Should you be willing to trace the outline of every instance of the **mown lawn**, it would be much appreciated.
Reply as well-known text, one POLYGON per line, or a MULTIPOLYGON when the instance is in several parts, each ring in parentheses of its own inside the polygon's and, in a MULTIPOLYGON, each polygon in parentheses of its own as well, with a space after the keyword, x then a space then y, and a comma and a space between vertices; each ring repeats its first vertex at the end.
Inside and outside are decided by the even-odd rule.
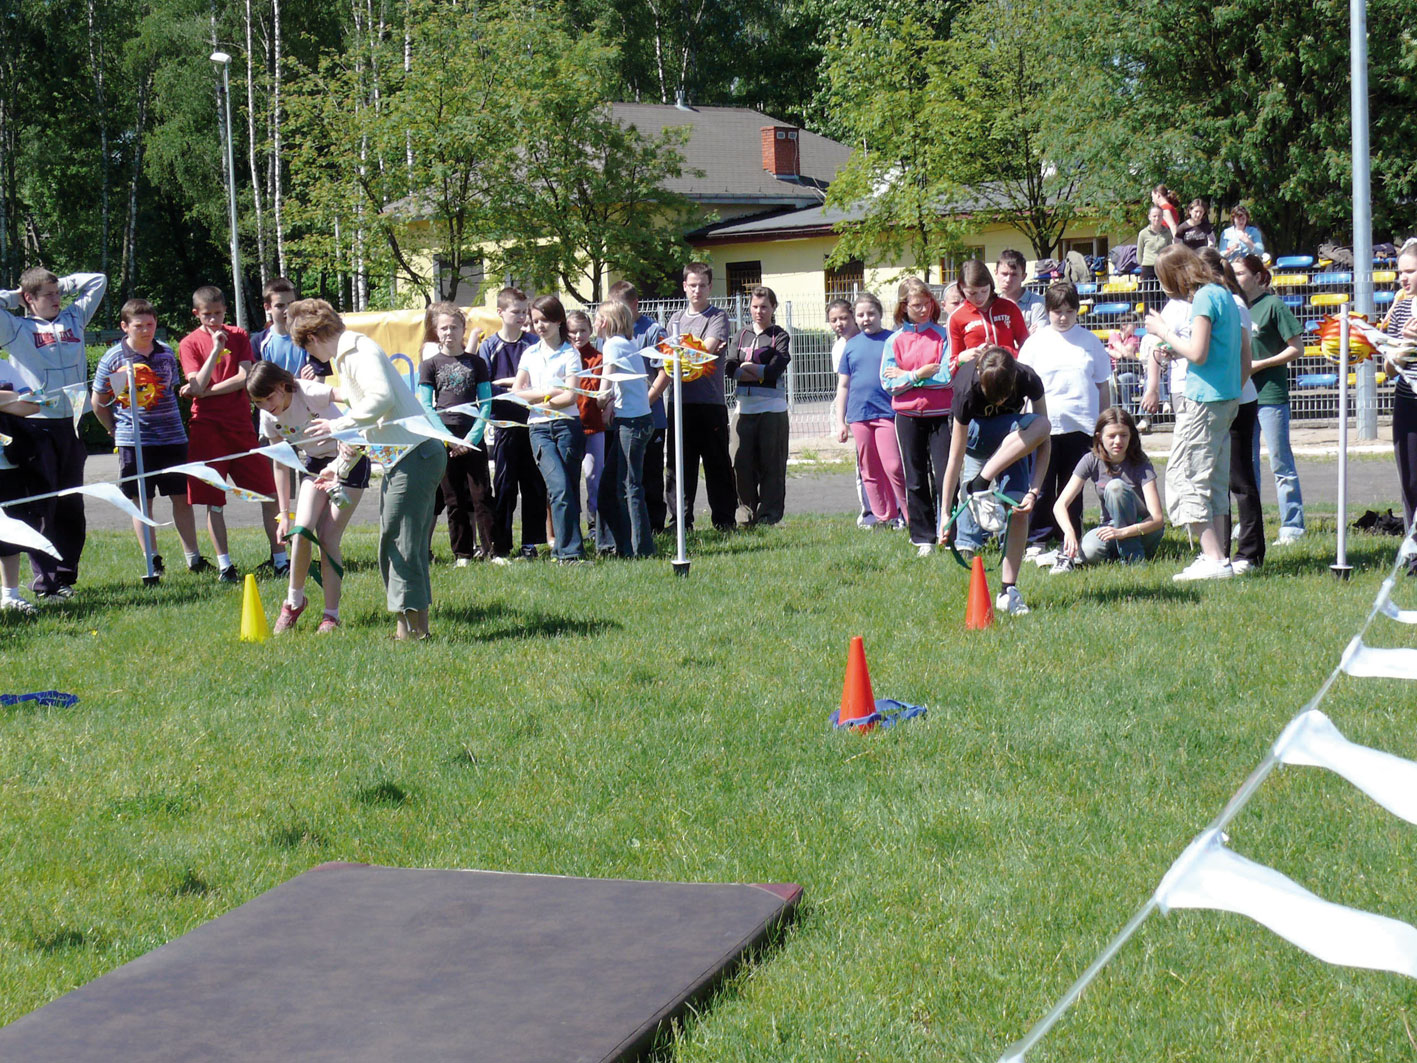
MULTIPOLYGON (((390 642, 369 530, 351 533, 344 631, 317 639, 309 617, 294 634, 259 645, 238 643, 239 589, 180 573, 155 590, 140 588, 131 534, 92 536, 80 595, 30 623, 0 623, 5 690, 60 689, 81 696, 72 709, 0 708, 0 1022, 11 1020, 325 860, 695 881, 799 882, 807 891, 800 920, 758 963, 737 976, 660 1053, 667 1060, 992 1060, 1042 1014, 1125 921, 1323 681, 1368 610, 1398 540, 1353 536, 1354 581, 1340 586, 1327 572, 1333 528, 1271 555, 1263 575, 1214 586, 1173 585, 1187 548, 1173 533, 1155 565, 1052 577, 1030 565, 1021 587, 1035 612, 976 633, 963 630, 967 575, 945 556, 916 561, 900 534, 858 532, 843 518, 795 518, 779 529, 698 540, 691 578, 676 581, 665 562, 436 569, 434 641, 416 646, 390 642), (864 634, 877 695, 929 705, 929 717, 871 737, 831 733, 849 636, 864 634)), ((1417 983, 1392 975, 1327 967, 1238 916, 1188 911, 1150 921, 1030 1060, 1413 1060, 1417 983)), ((1233 846, 1330 899, 1417 922, 1417 833, 1338 779, 1312 769, 1282 770, 1231 827, 1233 846)), ((1323 706, 1349 738, 1417 757, 1415 690, 1397 681, 1341 679, 1323 706)), ((1411 632, 1381 620, 1373 644, 1410 644, 1411 632)), ((237 560, 259 558, 257 538, 237 538, 237 560)), ((273 618, 281 588, 266 582, 262 595, 273 618)), ((1417 585, 1405 585, 1399 602, 1417 606, 1417 585)))

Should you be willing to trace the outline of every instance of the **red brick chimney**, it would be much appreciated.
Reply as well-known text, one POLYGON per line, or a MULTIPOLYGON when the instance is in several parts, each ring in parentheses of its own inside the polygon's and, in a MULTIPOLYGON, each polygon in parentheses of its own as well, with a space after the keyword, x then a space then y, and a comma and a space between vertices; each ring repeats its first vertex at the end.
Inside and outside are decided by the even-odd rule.
POLYGON ((800 176, 800 131, 796 127, 784 126, 765 126, 760 128, 763 169, 780 178, 794 178, 800 176))

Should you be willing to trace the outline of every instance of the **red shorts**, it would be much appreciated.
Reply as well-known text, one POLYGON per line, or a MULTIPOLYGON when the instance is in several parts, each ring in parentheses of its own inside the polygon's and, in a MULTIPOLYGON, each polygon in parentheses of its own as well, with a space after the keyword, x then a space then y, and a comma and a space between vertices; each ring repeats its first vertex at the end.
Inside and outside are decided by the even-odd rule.
MULTIPOLYGON (((252 454, 231 460, 213 461, 212 458, 258 447, 260 443, 253 429, 241 434, 223 425, 211 425, 193 420, 189 426, 188 457, 190 461, 201 461, 211 466, 237 487, 274 497, 275 487, 271 463, 268 457, 252 454)), ((225 493, 199 480, 188 478, 187 498, 191 505, 222 506, 226 501, 225 493)))

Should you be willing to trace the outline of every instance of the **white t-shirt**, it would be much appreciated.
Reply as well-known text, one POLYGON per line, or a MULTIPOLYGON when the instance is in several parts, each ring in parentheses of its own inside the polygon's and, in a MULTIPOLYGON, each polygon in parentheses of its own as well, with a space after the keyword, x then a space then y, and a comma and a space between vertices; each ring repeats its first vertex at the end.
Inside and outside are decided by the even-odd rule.
POLYGON ((605 371, 633 374, 645 374, 645 379, 613 381, 614 409, 617 416, 625 418, 649 416, 651 411, 648 399, 648 364, 635 346, 634 342, 622 336, 609 336, 604 343, 603 367, 605 371))
MULTIPOLYGON (((334 403, 334 388, 328 384, 297 378, 296 389, 286 410, 277 416, 262 409, 260 413, 260 429, 262 437, 271 443, 288 442, 303 437, 311 420, 317 418, 333 421, 341 415, 334 403)), ((339 446, 335 440, 325 438, 300 444, 300 448, 307 456, 319 458, 335 457, 339 446)))
MULTIPOLYGON (((1241 323, 1244 333, 1253 339, 1254 328, 1251 314, 1247 304, 1241 296, 1232 293, 1232 297, 1240 313, 1241 323)), ((1257 401, 1257 388, 1252 379, 1246 379, 1244 383, 1239 401, 1242 405, 1248 403, 1257 401)))
POLYGON ((1018 355, 1019 362, 1032 368, 1042 380, 1052 434, 1082 432, 1091 436, 1100 412, 1098 385, 1110 382, 1112 362, 1101 342, 1090 330, 1076 324, 1065 333, 1047 325, 1033 333, 1024 343, 1018 355))
MULTIPOLYGON (((568 342, 553 350, 548 348, 544 342, 539 341, 524 352, 519 367, 519 372, 526 372, 529 377, 529 389, 548 392, 571 385, 577 387, 579 378, 574 376, 582 370, 582 361, 578 350, 568 342)), ((528 424, 545 423, 558 418, 532 409, 528 418, 528 424)), ((564 412, 579 419, 575 403, 565 408, 564 412)))
MULTIPOLYGON (((1191 334, 1191 304, 1189 300, 1170 298, 1161 311, 1161 315, 1169 329, 1182 339, 1189 339, 1191 334)), ((1185 383, 1189 362, 1183 357, 1178 356, 1171 359, 1169 385, 1172 396, 1185 395, 1185 383)), ((1147 340, 1154 340, 1154 337, 1148 336, 1147 340)))

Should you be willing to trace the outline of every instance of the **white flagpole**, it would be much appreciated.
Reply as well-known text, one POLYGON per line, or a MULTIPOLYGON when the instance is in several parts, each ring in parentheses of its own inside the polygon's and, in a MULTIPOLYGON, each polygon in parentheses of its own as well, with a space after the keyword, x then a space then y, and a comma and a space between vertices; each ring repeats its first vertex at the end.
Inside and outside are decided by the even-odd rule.
POLYGON ((1346 517, 1347 503, 1348 411, 1349 402, 1348 379, 1350 360, 1350 334, 1349 303, 1345 302, 1338 307, 1340 326, 1340 354, 1338 427, 1339 435, 1338 462, 1336 559, 1330 570, 1339 580, 1348 580, 1353 572, 1346 555, 1347 523, 1346 517))
POLYGON ((686 555, 686 525, 684 481, 682 397, 682 349, 677 343, 672 346, 671 360, 673 400, 675 431, 674 445, 676 509, 676 556, 672 563, 675 574, 683 578, 689 575, 690 563, 686 555))
MULTIPOLYGON (((136 384, 136 365, 131 359, 127 364, 127 378, 129 405, 136 465, 139 509, 146 521, 151 519, 145 481, 145 470, 139 424, 136 384)), ((144 521, 142 528, 146 572, 142 579, 145 586, 156 586, 160 581, 160 577, 155 568, 156 541, 154 529, 144 521)))

